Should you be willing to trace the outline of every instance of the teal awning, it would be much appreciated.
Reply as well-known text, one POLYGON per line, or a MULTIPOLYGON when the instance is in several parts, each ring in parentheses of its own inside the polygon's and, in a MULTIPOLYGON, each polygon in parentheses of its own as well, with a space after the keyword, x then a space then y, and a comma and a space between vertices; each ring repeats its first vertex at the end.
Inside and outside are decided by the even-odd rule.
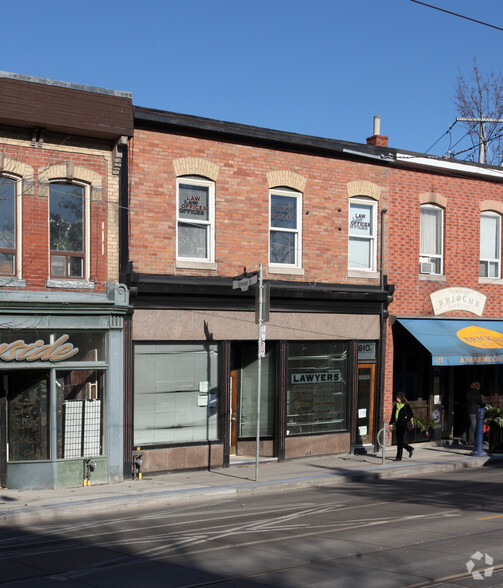
POLYGON ((503 321, 483 320, 419 319, 409 319, 401 318, 396 320, 402 325, 425 347, 429 350, 432 356, 432 365, 438 366, 469 365, 475 364, 480 365, 503 364, 503 321))

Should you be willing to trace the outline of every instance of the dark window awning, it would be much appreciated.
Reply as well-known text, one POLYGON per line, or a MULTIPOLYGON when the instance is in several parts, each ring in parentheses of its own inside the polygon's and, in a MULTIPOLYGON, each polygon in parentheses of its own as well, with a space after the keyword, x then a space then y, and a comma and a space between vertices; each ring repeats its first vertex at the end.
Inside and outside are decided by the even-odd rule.
POLYGON ((432 356, 432 365, 438 366, 469 365, 475 364, 480 365, 503 364, 503 321, 487 320, 483 321, 440 319, 409 319, 401 318, 396 320, 402 325, 425 347, 429 350, 432 356))

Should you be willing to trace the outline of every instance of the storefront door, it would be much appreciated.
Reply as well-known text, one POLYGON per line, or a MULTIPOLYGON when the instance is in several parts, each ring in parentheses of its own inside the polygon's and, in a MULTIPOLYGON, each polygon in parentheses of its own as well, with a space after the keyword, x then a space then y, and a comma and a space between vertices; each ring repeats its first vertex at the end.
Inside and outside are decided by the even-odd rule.
POLYGON ((375 364, 358 364, 358 380, 357 397, 357 420, 356 445, 368 445, 373 443, 373 420, 374 404, 375 382, 375 364))
POLYGON ((229 401, 230 411, 230 455, 236 455, 238 420, 238 370, 232 370, 230 376, 230 397, 229 401))
MULTIPOLYGON (((258 356, 256 342, 235 343, 234 350, 234 361, 230 374, 230 396, 229 400, 230 426, 230 455, 253 455, 255 451, 254 445, 257 434, 258 356)), ((261 363, 260 440, 269 439, 271 443, 274 436, 275 384, 275 346, 266 346, 266 353, 261 363)))

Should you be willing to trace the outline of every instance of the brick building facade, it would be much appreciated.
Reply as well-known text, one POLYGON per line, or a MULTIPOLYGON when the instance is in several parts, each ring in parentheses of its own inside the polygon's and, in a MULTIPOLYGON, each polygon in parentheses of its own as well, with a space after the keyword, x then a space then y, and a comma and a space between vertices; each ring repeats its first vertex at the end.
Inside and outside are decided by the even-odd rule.
MULTIPOLYGON (((317 454, 342 453, 374 444, 375 429, 381 419, 382 333, 392 292, 380 270, 380 211, 387 207, 388 165, 357 161, 348 153, 355 145, 135 107, 135 135, 129 146, 129 196, 130 224, 123 280, 130 288, 133 312, 129 326, 132 344, 128 373, 126 446, 142 453, 145 472, 229 464, 256 454, 256 441, 259 436, 261 457, 284 459, 317 454), (261 361, 261 422, 257 436, 258 361, 255 286, 244 292, 233 287, 233 277, 255 274, 261 265, 270 297, 270 314, 266 323, 265 354, 261 361)), ((368 146, 368 152, 380 158, 380 147, 368 146)))
POLYGON ((503 309, 501 269, 501 215, 503 211, 503 172, 501 168, 437 158, 394 150, 395 163, 389 175, 389 208, 387 219, 389 231, 386 235, 386 271, 388 278, 396 287, 387 331, 385 413, 389 415, 394 394, 405 391, 417 415, 428 421, 432 420, 435 405, 442 410, 442 437, 453 439, 462 436, 465 426, 463 411, 465 394, 471 382, 481 381, 483 393, 491 404, 500 404, 503 381, 501 346, 497 333, 503 333, 503 309))
POLYGON ((260 429, 260 456, 281 459, 313 454, 363 450, 375 445, 377 429, 389 418, 395 394, 405 391, 417 416, 426 423, 438 414, 437 427, 445 438, 459 436, 463 430, 463 396, 471 379, 481 380, 492 400, 498 400, 503 359, 489 331, 501 332, 501 252, 502 174, 499 168, 437 158, 387 147, 387 138, 375 133, 364 145, 297 135, 135 107, 135 135, 129 152, 131 219, 127 271, 124 279, 131 287, 134 312, 129 326, 132 344, 128 369, 126 453, 131 446, 142 452, 147 471, 231 464, 256 452, 253 415, 257 412, 255 294, 232 290, 232 278, 263 266, 263 278, 270 291, 270 312, 266 338, 266 400, 261 410, 268 416, 260 429), (346 357, 341 386, 294 385, 310 374, 314 378, 328 377, 313 357, 336 362, 337 352, 346 357), (195 365, 187 381, 177 375, 175 365, 195 365), (489 342, 474 346, 474 337, 489 337, 489 342), (344 407, 337 406, 335 394, 343 394, 344 407))
POLYGON ((122 146, 132 133, 131 95, 2 72, 0 76, 0 476, 2 484, 12 488, 58 487, 80 484, 92 468, 95 481, 112 481, 122 478, 123 361, 123 318, 128 306, 128 290, 118 282, 119 175, 122 165, 122 146))

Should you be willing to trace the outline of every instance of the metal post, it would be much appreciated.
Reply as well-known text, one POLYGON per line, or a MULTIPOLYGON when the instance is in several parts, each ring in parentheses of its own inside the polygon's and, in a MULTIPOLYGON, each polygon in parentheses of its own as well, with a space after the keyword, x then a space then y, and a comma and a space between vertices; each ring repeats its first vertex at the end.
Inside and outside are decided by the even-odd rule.
POLYGON ((483 427, 485 415, 485 408, 479 408, 477 414, 477 419, 475 439, 475 446, 473 452, 470 454, 473 456, 485 456, 488 454, 484 451, 483 442, 483 427))
POLYGON ((386 436, 387 430, 386 425, 386 421, 383 421, 383 436, 382 455, 382 465, 385 465, 386 457, 386 440, 387 434, 386 436))
POLYGON ((265 341, 263 335, 263 274, 262 263, 259 264, 259 282, 258 286, 259 290, 259 308, 258 331, 258 366, 257 399, 257 418, 256 441, 256 456, 255 481, 258 481, 259 477, 259 456, 260 434, 260 414, 261 392, 261 384, 262 358, 264 353, 265 341))

